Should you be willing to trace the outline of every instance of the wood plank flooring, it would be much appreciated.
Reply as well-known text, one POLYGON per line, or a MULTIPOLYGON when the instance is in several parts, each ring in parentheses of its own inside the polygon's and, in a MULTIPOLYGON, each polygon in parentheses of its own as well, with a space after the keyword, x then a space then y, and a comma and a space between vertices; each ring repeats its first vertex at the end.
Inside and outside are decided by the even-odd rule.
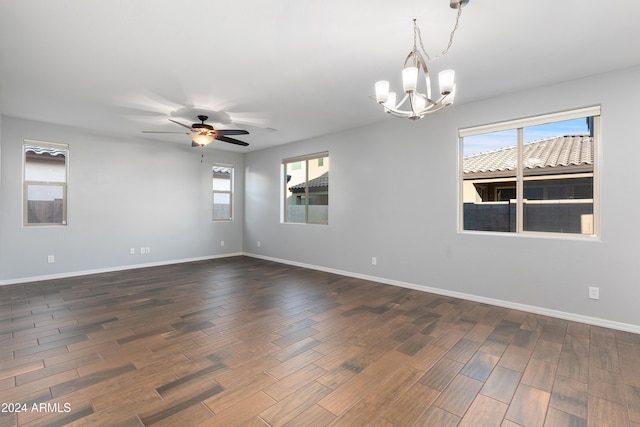
POLYGON ((250 258, 230 258, 0 287, 0 426, 368 426, 587 426, 640 427, 640 336, 623 332, 250 258))

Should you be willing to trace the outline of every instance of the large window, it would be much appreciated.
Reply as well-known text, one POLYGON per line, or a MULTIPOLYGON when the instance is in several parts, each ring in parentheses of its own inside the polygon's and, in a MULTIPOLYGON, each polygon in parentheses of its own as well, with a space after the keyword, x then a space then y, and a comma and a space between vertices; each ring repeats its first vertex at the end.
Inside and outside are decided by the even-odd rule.
POLYGON ((296 223, 328 224, 329 186, 329 157, 327 152, 310 155, 283 160, 284 186, 284 200, 283 204, 284 212, 283 217, 285 222, 296 223))
POLYGON ((23 221, 24 225, 67 225, 67 193, 68 159, 69 150, 67 145, 25 140, 23 146, 24 165, 23 188, 24 207, 23 221))
POLYGON ((552 233, 568 235, 598 235, 597 154, 600 107, 593 107, 573 111, 460 130, 461 158, 461 230, 518 233, 552 233))
POLYGON ((214 164, 212 169, 213 207, 213 221, 229 221, 233 219, 233 178, 234 170, 233 166, 214 164))

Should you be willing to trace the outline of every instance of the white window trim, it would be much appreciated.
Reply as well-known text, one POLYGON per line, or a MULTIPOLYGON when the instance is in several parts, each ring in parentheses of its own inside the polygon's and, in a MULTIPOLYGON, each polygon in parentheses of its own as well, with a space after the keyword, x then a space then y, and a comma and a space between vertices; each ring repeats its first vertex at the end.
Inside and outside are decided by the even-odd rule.
POLYGON ((235 169, 233 165, 227 164, 217 163, 213 163, 211 171, 213 175, 213 167, 219 167, 230 168, 232 171, 231 176, 230 189, 229 191, 217 190, 212 189, 212 197, 211 201, 212 213, 211 212, 213 222, 230 222, 234 220, 234 206, 235 208, 234 197, 235 173, 235 169), (230 218, 226 218, 218 219, 214 218, 214 208, 215 204, 214 200, 215 198, 215 194, 229 194, 230 208, 230 218))
POLYGON ((68 216, 68 204, 70 157, 70 153, 69 144, 44 141, 29 139, 23 139, 22 150, 22 204, 23 208, 22 223, 22 227, 54 227, 67 226, 69 221, 68 216), (31 145, 46 148, 50 148, 65 151, 65 183, 58 182, 26 181, 26 154, 25 147, 31 145), (63 189, 63 223, 28 223, 28 199, 27 201, 29 184, 42 185, 61 186, 63 189))
MULTIPOLYGON (((553 113, 489 124, 463 128, 458 129, 458 195, 457 199, 458 207, 458 233, 477 235, 532 237, 601 241, 601 206, 600 179, 601 145, 600 141, 601 129, 601 107, 598 105, 572 110, 553 113), (523 134, 523 128, 537 125, 586 117, 594 117, 593 131, 594 141, 593 200, 593 234, 583 234, 528 231, 523 230, 523 185, 516 186, 517 191, 516 224, 516 232, 501 232, 464 229, 463 196, 463 145, 464 137, 494 132, 516 129, 517 133, 518 146, 522 144, 523 134)), ((518 167, 516 182, 524 182, 522 169, 518 167)), ((522 165, 522 150, 518 150, 518 164, 522 165)))
POLYGON ((496 123, 476 126, 464 128, 460 128, 458 132, 459 137, 465 137, 480 134, 534 126, 554 122, 601 115, 601 106, 592 106, 579 109, 553 113, 496 123))
POLYGON ((309 168, 308 162, 315 159, 329 157, 329 152, 327 151, 305 155, 282 159, 281 174, 282 183, 281 206, 282 211, 281 218, 281 224, 324 225, 328 225, 328 222, 316 222, 307 220, 309 216, 308 211, 309 204, 308 206, 309 195, 308 186, 306 186, 304 196, 306 201, 305 204, 305 222, 291 222, 287 221, 287 202, 286 198, 287 190, 287 179, 286 181, 287 164, 306 161, 305 170, 305 182, 309 182, 309 168))

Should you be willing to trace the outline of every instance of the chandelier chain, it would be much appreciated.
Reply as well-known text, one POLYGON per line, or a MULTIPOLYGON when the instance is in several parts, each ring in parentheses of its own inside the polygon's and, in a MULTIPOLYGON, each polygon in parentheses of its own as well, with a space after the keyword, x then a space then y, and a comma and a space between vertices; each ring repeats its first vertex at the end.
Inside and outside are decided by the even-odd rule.
POLYGON ((425 57, 427 61, 433 61, 441 58, 446 55, 452 46, 455 33, 458 28, 461 15, 462 11, 462 4, 459 4, 456 18, 454 27, 450 34, 449 41, 447 47, 439 54, 432 58, 430 56, 426 51, 425 47, 424 47, 421 35, 420 28, 417 26, 416 19, 414 19, 414 49, 416 49, 418 39, 419 40, 420 48, 425 57))

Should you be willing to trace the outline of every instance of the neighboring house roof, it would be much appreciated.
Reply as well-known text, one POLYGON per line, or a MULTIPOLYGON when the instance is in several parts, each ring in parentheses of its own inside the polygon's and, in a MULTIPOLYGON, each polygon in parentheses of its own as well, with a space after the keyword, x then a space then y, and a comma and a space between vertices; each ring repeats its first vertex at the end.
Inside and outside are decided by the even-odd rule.
MULTIPOLYGON (((523 160, 525 169, 548 169, 575 166, 593 166, 593 138, 588 135, 567 135, 534 141, 523 144, 523 160)), ((515 170, 517 153, 515 145, 492 151, 468 156, 463 159, 463 173, 470 174, 492 173, 515 170)))
POLYGON ((225 178, 227 174, 230 178, 232 168, 228 167, 225 167, 213 166, 213 173, 214 177, 225 178))
MULTIPOLYGON (((318 177, 308 181, 310 191, 319 191, 328 188, 329 182, 329 172, 325 172, 325 173, 318 177)), ((305 188, 305 183, 301 183, 296 185, 289 187, 289 190, 294 193, 304 192, 305 188)))
POLYGON ((51 156, 65 156, 67 150, 53 148, 49 147, 33 146, 29 145, 25 147, 25 153, 33 153, 37 155, 47 154, 51 156))

